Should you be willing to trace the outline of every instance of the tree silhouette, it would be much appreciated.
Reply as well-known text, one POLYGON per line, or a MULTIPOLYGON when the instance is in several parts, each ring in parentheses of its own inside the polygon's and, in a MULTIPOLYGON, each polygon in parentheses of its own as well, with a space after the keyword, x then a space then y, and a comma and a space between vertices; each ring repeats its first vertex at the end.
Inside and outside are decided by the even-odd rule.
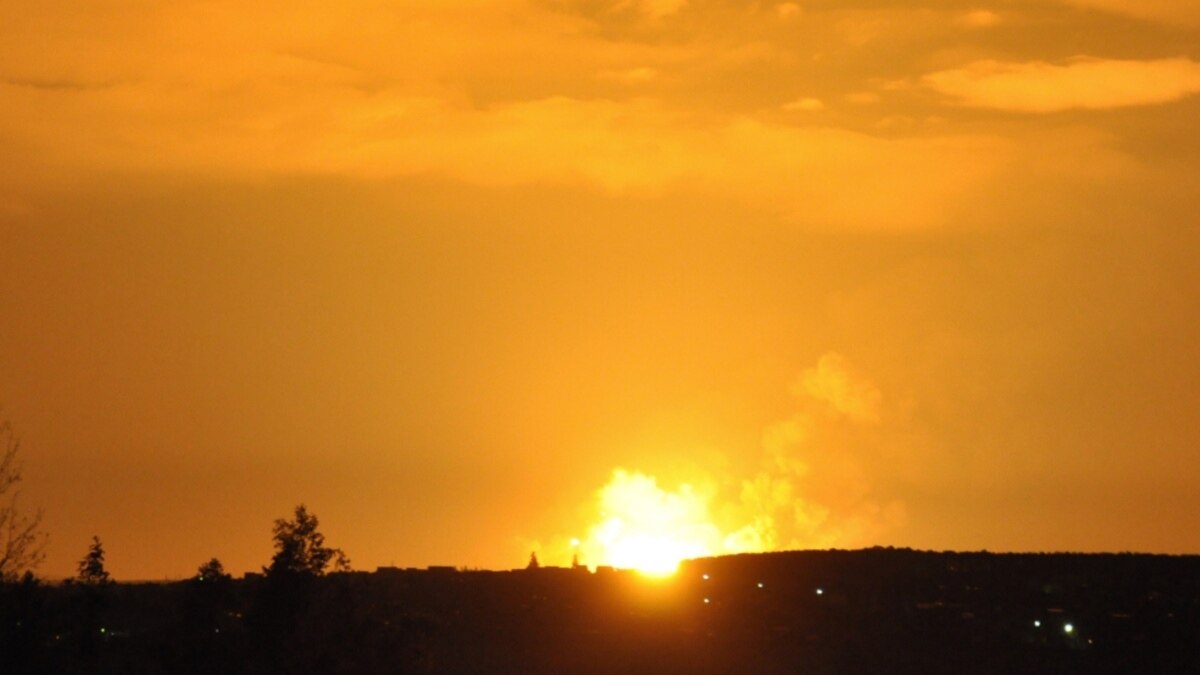
POLYGON ((0 582, 15 582, 23 572, 34 569, 43 561, 46 536, 40 529, 41 512, 30 515, 23 514, 18 507, 19 491, 15 488, 21 479, 21 465, 18 459, 19 443, 9 422, 3 420, 0 424, 0 582))
POLYGON ((309 513, 304 505, 300 504, 295 508, 293 520, 277 519, 273 527, 273 538, 276 551, 269 566, 263 570, 270 577, 286 575, 321 576, 331 564, 338 571, 349 570, 350 561, 340 549, 326 547, 324 535, 318 531, 319 522, 315 515, 309 513))
POLYGON ((536 552, 531 552, 529 561, 526 568, 532 570, 540 568, 540 564, 537 557, 536 552))
POLYGON ((293 519, 277 519, 273 525, 274 554, 269 565, 264 567, 265 581, 259 588, 247 619, 247 624, 255 651, 253 658, 259 665, 262 672, 281 673, 307 673, 315 670, 309 658, 319 640, 306 636, 322 634, 306 630, 330 616, 321 592, 328 587, 323 576, 331 565, 336 569, 348 569, 349 561, 341 550, 326 546, 324 535, 320 532, 318 519, 301 504, 295 507, 293 519))
POLYGON ((94 536, 88 552, 79 562, 77 580, 83 584, 92 585, 103 585, 109 583, 110 577, 104 566, 104 559, 105 555, 102 544, 98 536, 94 536))
POLYGON ((199 566, 195 580, 199 582, 225 582, 231 580, 232 576, 226 573, 221 562, 215 557, 199 566))

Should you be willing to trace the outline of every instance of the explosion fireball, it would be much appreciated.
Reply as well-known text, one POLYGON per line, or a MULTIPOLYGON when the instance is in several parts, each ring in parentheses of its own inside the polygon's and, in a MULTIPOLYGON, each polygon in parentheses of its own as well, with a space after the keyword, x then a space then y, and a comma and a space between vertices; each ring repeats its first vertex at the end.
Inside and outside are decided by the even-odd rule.
POLYGON ((708 498, 685 484, 672 493, 659 487, 655 478, 639 473, 617 469, 609 483, 600 491, 599 496, 603 520, 591 528, 583 550, 590 558, 621 569, 634 569, 650 576, 666 576, 675 572, 682 560, 723 553, 721 530, 709 519, 708 498))

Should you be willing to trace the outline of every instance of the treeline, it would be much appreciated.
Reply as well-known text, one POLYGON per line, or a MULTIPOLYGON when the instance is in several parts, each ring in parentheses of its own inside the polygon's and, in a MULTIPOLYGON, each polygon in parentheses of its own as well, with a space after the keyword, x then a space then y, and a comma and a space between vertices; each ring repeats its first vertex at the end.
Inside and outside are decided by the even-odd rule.
POLYGON ((29 573, 0 584, 0 673, 36 673, 180 673, 279 674, 304 673, 377 673, 410 672, 421 662, 426 630, 396 607, 361 592, 348 576, 349 560, 341 550, 326 546, 317 518, 302 505, 295 509, 293 518, 276 520, 273 535, 275 552, 262 574, 235 581, 215 558, 201 564, 193 578, 177 583, 115 584, 105 569, 102 540, 95 537, 74 578, 60 585, 48 585, 29 573))

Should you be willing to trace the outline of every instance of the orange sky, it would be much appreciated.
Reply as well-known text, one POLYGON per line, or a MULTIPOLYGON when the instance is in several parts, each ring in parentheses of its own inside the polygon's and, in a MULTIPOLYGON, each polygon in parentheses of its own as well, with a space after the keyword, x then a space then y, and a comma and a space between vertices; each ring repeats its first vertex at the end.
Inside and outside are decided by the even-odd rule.
POLYGON ((900 545, 938 549, 1200 551, 1200 389, 1200 230, 1200 2, 1169 0, 750 2, 695 0, 503 0, 295 2, 0 2, 0 407, 21 436, 27 473, 21 503, 44 508, 50 547, 44 575, 67 576, 98 533, 116 579, 182 577, 215 555, 233 572, 257 569, 270 558, 270 523, 303 500, 356 565, 521 566, 535 546, 557 564, 561 543, 596 525, 615 469, 653 477, 666 492, 687 484, 726 534, 770 516, 773 547, 900 545))

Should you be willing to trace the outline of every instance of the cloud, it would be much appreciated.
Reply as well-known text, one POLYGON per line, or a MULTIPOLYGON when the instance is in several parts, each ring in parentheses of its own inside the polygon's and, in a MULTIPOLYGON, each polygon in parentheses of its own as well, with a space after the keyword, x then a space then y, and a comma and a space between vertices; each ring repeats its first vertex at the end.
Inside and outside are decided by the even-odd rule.
POLYGON ((659 18, 673 14, 677 12, 687 4, 687 0, 640 0, 639 5, 646 14, 654 18, 659 18))
POLYGON ((796 127, 746 115, 705 115, 676 110, 655 99, 589 100, 561 96, 497 104, 481 108, 437 96, 360 89, 335 82, 316 87, 319 97, 278 83, 212 96, 201 106, 193 92, 155 84, 123 85, 97 92, 65 93, 32 90, 4 95, 10 115, 0 119, 0 132, 23 140, 32 155, 64 176, 75 170, 104 171, 116 167, 153 172, 216 172, 236 176, 311 174, 374 178, 431 175, 488 187, 543 184, 582 185, 610 193, 700 193, 736 199, 778 212, 788 220, 822 226, 885 229, 923 228, 942 222, 1007 160, 1005 144, 978 137, 887 139, 834 128, 796 127))
POLYGON ((1186 0, 1061 0, 1067 5, 1103 11, 1157 21, 1172 23, 1181 22, 1194 25, 1200 23, 1200 4, 1186 0))
POLYGON ((960 15, 959 20, 961 23, 971 28, 986 28, 998 25, 1001 21, 1000 15, 990 10, 976 9, 960 15))
POLYGON ((816 98, 806 97, 783 104, 782 109, 786 111, 797 111, 814 112, 823 110, 825 106, 821 100, 816 98))
POLYGON ((34 89, 52 91, 79 91, 101 89, 109 85, 64 78, 54 79, 32 78, 0 78, 0 85, 7 85, 17 87, 26 87, 34 89))
POLYGON ((857 91, 846 94, 843 98, 849 102, 858 105, 868 105, 880 102, 881 97, 878 93, 870 91, 857 91))
POLYGON ((627 85, 633 85, 644 84, 652 81, 659 75, 656 69, 648 67, 633 67, 635 68, 615 69, 607 69, 600 71, 597 75, 598 79, 612 81, 627 85))
POLYGON ((1063 66, 1041 62, 1016 63, 987 60, 973 62, 961 68, 930 73, 922 78, 923 84, 968 106, 1031 113, 1049 113, 1072 109, 1104 109, 1169 103, 1200 91, 1200 64, 1186 58, 1177 58, 1141 61, 1135 60, 1116 60, 1080 57, 1063 66))
MULTIPOLYGON (((166 5, 142 12, 116 6, 93 12, 65 12, 53 5, 0 16, 0 76, 22 85, 0 85, 0 136, 12 161, 0 171, 0 182, 30 184, 34 172, 48 192, 115 171, 179 176, 219 175, 233 181, 296 175, 335 176, 351 180, 423 176, 486 187, 525 185, 583 187, 605 193, 711 199, 742 204, 810 227, 902 230, 937 226, 973 202, 973 196, 1008 160, 1008 143, 975 134, 882 138, 866 123, 855 129, 812 126, 815 116, 766 109, 758 95, 781 67, 795 67, 797 39, 761 32, 763 22, 778 28, 775 7, 759 13, 669 2, 568 0, 424 3, 407 1, 386 7, 356 0, 337 8, 272 2, 251 6, 219 0, 199 11, 189 5, 166 5), (681 16, 646 28, 644 19, 673 13, 681 16)), ((808 91, 792 108, 812 111, 832 99, 808 91)), ((806 20, 795 27, 824 34, 806 20)))
MULTIPOLYGON (((963 29, 946 20, 966 13, 840 10, 805 5, 803 19, 781 26, 773 2, 755 11, 720 3, 655 5, 657 13, 676 7, 677 18, 646 27, 645 3, 500 0, 496 2, 402 3, 387 6, 353 0, 350 9, 273 3, 248 7, 221 0, 198 11, 169 4, 144 13, 116 6, 80 17, 46 5, 0 17, 0 77, 0 137, 11 160, 0 174, 6 189, 40 180, 48 192, 115 171, 179 176, 218 175, 234 181, 298 175, 334 176, 350 180, 425 177, 478 186, 582 187, 599 193, 736 203, 773 218, 816 229, 912 230, 971 226, 995 211, 978 208, 979 200, 1011 166, 1050 162, 1018 129, 984 124, 959 125, 955 112, 927 94, 934 89, 968 106, 990 105, 987 93, 1008 78, 1024 82, 1048 76, 1030 65, 971 67, 930 74, 923 86, 912 86, 911 74, 925 56, 900 57, 920 35, 935 50, 941 37, 962 41, 963 29), (858 24, 879 32, 880 48, 897 51, 884 72, 854 70, 841 31, 858 24)), ((1040 67, 1073 80, 1086 70, 1086 62, 1040 67)), ((999 106, 1035 106, 1013 95, 999 106)), ((1046 87, 1061 97, 1065 88, 1055 82, 1046 87)), ((1139 72, 1134 85, 1151 86, 1139 72)))
POLYGON ((613 13, 635 12, 651 19, 660 19, 676 13, 688 4, 688 0, 607 0, 601 3, 602 11, 613 13))

